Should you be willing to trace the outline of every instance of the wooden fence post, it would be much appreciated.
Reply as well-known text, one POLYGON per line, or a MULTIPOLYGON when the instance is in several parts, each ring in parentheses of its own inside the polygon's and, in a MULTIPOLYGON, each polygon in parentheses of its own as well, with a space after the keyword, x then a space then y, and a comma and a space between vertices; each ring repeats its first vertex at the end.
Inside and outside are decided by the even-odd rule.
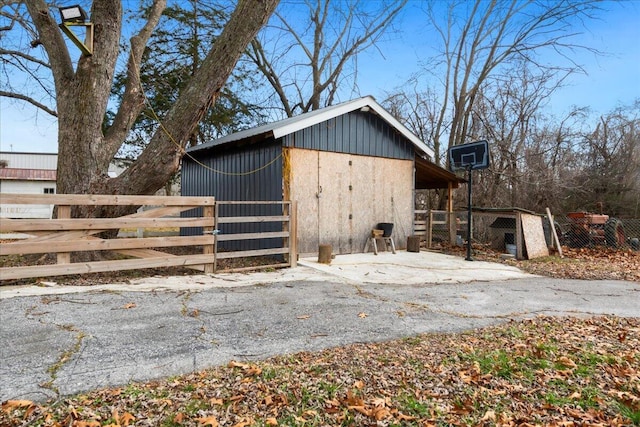
MULTIPOLYGON (((67 205, 57 206, 57 219, 71 219, 71 206, 67 205)), ((71 264, 71 252, 62 252, 57 254, 57 264, 71 264)))
POLYGON ((297 204, 295 201, 291 201, 289 205, 289 246, 289 263, 291 268, 297 267, 297 260, 298 256, 297 251, 297 204))
MULTIPOLYGON (((209 226, 207 227, 203 227, 203 234, 210 235, 213 240, 212 244, 203 246, 203 254, 213 256, 212 262, 204 265, 204 271, 206 274, 215 273, 215 260, 216 256, 215 251, 215 243, 214 226, 209 226)), ((215 206, 203 206, 203 216, 209 218, 214 218, 215 206)))
POLYGON ((433 229, 433 211, 429 209, 427 219, 428 217, 427 230, 427 248, 431 248, 432 246, 432 242, 433 232, 432 227, 433 229))

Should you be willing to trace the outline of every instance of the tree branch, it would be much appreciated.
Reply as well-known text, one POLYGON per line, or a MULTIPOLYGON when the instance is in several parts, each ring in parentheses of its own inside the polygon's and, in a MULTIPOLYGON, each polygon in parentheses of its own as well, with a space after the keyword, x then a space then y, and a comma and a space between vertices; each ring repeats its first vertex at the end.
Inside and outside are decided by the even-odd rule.
POLYGON ((247 54, 258 69, 267 79, 279 98, 284 108, 287 117, 292 117, 293 113, 292 108, 286 95, 284 87, 278 75, 274 69, 272 63, 267 58, 261 43, 255 38, 250 44, 247 54))
POLYGON ((239 0, 236 7, 224 29, 203 61, 201 66, 188 83, 152 138, 145 150, 127 170, 111 182, 118 193, 128 194, 134 191, 138 194, 149 194, 154 192, 166 182, 178 168, 180 160, 184 153, 184 148, 198 123, 209 108, 219 96, 221 90, 241 55, 245 52, 248 45, 255 37, 258 31, 266 22, 277 5, 278 0, 263 0, 259 2, 252 0, 239 0))
POLYGON ((158 24, 163 12, 166 7, 166 0, 155 0, 150 10, 149 15, 145 24, 138 34, 132 37, 130 41, 131 44, 127 70, 127 80, 123 97, 112 124, 105 134, 105 142, 108 146, 109 155, 113 156, 118 150, 141 112, 144 108, 145 101, 144 90, 141 85, 140 76, 140 70, 143 52, 152 33, 158 24))
POLYGON ((32 63, 48 68, 50 68, 49 63, 42 60, 34 56, 26 54, 26 53, 19 51, 12 50, 8 50, 0 48, 0 55, 4 55, 11 56, 23 59, 32 63))
POLYGON ((54 117, 59 117, 56 111, 51 109, 47 106, 39 102, 32 98, 22 94, 12 93, 13 92, 0 91, 0 97, 2 97, 22 100, 40 109, 54 117))
POLYGON ((65 42, 56 22, 50 14, 48 5, 42 0, 24 0, 30 15, 38 31, 38 38, 42 43, 48 55, 50 66, 52 70, 56 87, 63 88, 74 76, 73 65, 65 42))

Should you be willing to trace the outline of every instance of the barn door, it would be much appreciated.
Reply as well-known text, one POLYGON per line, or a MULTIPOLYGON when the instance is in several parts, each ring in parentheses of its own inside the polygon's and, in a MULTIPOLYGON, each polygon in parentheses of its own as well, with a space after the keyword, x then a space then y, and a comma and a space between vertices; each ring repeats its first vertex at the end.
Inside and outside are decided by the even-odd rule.
POLYGON ((332 244, 334 253, 340 254, 351 253, 355 252, 352 225, 352 209, 350 161, 350 155, 328 152, 318 152, 318 235, 320 244, 332 244))

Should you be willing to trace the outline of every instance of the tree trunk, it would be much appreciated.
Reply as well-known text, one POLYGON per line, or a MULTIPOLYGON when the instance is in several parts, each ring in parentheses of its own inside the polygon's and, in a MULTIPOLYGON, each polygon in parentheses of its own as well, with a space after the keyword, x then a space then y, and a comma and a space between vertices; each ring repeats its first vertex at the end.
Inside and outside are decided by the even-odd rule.
MULTIPOLYGON (((119 0, 94 1, 90 14, 95 28, 93 54, 80 57, 75 71, 59 29, 43 0, 27 0, 27 6, 49 56, 55 83, 59 130, 58 145, 57 189, 59 193, 74 194, 152 194, 163 187, 178 169, 189 137, 209 107, 215 103, 228 77, 248 45, 273 12, 279 0, 239 0, 229 21, 199 68, 172 108, 162 120, 162 125, 152 137, 147 147, 135 162, 117 178, 108 178, 108 168, 114 154, 123 142, 136 117, 144 105, 141 88, 137 78, 142 53, 149 36, 166 5, 166 0, 155 0, 149 23, 132 40, 128 79, 134 83, 129 86, 112 127, 103 132, 103 125, 118 56, 122 21, 122 6, 119 0)), ((121 212, 102 210, 101 215, 123 214, 121 212)), ((87 211, 75 215, 94 216, 99 212, 87 211)))
POLYGON ((320 246, 319 244, 319 249, 318 262, 321 263, 326 264, 330 264, 332 259, 332 246, 328 244, 321 244, 320 246))
POLYGON ((420 236, 414 235, 407 237, 407 252, 420 252, 420 236))

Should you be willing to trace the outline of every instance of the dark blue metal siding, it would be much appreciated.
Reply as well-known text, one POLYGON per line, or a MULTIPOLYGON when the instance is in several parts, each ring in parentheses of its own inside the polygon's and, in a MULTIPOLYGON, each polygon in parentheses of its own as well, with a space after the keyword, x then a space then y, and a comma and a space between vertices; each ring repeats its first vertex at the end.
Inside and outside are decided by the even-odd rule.
MULTIPOLYGON (((225 150, 221 149, 205 150, 191 153, 194 159, 187 156, 183 159, 181 179, 182 194, 186 196, 213 196, 220 201, 281 201, 283 196, 282 182, 283 178, 282 145, 272 140, 244 146, 236 146, 225 150)), ((279 205, 221 205, 217 214, 221 217, 231 216, 282 215, 282 207, 279 205)), ((221 233, 229 234, 274 231, 282 231, 282 223, 251 223, 249 224, 225 224, 219 226, 221 233)), ((220 242, 219 248, 231 250, 250 250, 281 246, 281 242, 276 242, 272 239, 259 240, 231 242, 220 242)), ((186 235, 198 235, 202 233, 201 228, 185 228, 180 233, 186 235)), ((185 216, 195 216, 193 212, 185 216)))
POLYGON ((182 186, 182 194, 186 196, 214 196, 218 200, 249 201, 261 200, 265 201, 282 200, 282 145, 272 140, 256 144, 235 147, 225 150, 206 150, 191 153, 195 161, 188 156, 183 159, 181 182, 182 186))
POLYGON ((380 157, 409 160, 413 159, 415 150, 412 142, 396 131, 385 121, 378 116, 368 112, 354 111, 301 130, 283 137, 283 145, 289 147, 380 157))

